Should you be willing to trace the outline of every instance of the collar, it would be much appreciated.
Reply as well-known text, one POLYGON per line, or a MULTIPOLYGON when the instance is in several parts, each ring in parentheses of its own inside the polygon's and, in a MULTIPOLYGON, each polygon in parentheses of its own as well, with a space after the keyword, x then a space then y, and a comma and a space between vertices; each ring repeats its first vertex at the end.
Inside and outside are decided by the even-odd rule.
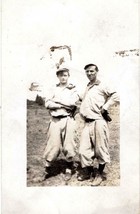
MULTIPOLYGON (((67 88, 71 90, 71 89, 75 88, 75 85, 74 85, 70 83, 65 87, 63 88, 67 88)), ((60 83, 56 84, 56 87, 59 87, 60 85, 60 83)))
POLYGON ((100 80, 96 80, 95 82, 91 84, 90 81, 87 85, 89 88, 94 86, 95 85, 99 85, 101 81, 100 80))

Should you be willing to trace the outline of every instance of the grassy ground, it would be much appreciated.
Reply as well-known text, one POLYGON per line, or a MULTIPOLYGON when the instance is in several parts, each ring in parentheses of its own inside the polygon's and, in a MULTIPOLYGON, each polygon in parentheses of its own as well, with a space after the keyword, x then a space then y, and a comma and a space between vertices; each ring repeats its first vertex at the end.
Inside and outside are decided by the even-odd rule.
MULTIPOLYGON (((92 180, 82 181, 84 182, 77 181, 77 172, 74 173, 71 180, 67 182, 64 181, 64 176, 63 171, 65 167, 65 162, 63 159, 63 154, 60 154, 57 161, 54 164, 52 169, 54 176, 49 178, 44 181, 40 181, 40 179, 44 173, 44 167, 42 155, 45 148, 45 141, 50 117, 48 112, 43 106, 39 106, 36 102, 28 102, 27 105, 27 186, 57 186, 61 185, 62 186, 66 185, 75 186, 92 186, 92 180)), ((109 123, 110 135, 110 145, 111 163, 106 165, 105 172, 107 175, 107 179, 101 183, 101 186, 118 186, 120 181, 120 150, 119 137, 120 139, 119 132, 120 134, 119 127, 120 127, 119 120, 119 106, 113 106, 110 110, 110 115, 113 122, 109 123)), ((77 130, 75 138, 77 143, 77 149, 79 145, 79 139, 83 125, 81 120, 79 114, 76 115, 77 126, 77 130)), ((79 166, 78 159, 78 155, 76 158, 77 167, 79 166)), ((95 162, 95 168, 96 166, 96 160, 95 162)))

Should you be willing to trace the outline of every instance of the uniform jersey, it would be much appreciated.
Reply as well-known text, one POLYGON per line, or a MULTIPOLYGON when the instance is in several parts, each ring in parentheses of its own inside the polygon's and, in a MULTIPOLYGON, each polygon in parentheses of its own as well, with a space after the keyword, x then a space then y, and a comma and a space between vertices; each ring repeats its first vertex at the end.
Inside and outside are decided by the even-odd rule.
POLYGON ((60 116, 68 116, 72 113, 71 112, 76 105, 76 101, 78 101, 79 97, 75 86, 71 84, 69 84, 65 87, 60 87, 60 84, 57 84, 52 93, 52 94, 50 98, 46 100, 45 105, 47 109, 48 107, 48 110, 51 103, 52 102, 54 102, 62 105, 62 107, 57 109, 50 109, 50 112, 51 116, 55 117, 60 116))
POLYGON ((86 89, 86 90, 80 109, 80 113, 84 118, 95 119, 100 119, 102 118, 101 109, 103 108, 106 110, 112 105, 117 102, 119 101, 119 99, 116 93, 116 91, 104 85, 98 80, 95 80, 97 81, 93 84, 91 84, 89 83, 86 89))

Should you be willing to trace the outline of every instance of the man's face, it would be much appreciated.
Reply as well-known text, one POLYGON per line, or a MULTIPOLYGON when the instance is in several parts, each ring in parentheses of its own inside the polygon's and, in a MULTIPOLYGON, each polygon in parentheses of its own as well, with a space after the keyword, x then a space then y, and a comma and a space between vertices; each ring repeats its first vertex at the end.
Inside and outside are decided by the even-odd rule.
POLYGON ((87 76, 90 81, 92 81, 96 80, 97 72, 95 69, 97 67, 93 66, 88 67, 85 71, 87 76))
POLYGON ((60 72, 57 77, 58 77, 59 80, 61 84, 67 84, 69 76, 68 72, 66 71, 62 71, 64 72, 60 72))

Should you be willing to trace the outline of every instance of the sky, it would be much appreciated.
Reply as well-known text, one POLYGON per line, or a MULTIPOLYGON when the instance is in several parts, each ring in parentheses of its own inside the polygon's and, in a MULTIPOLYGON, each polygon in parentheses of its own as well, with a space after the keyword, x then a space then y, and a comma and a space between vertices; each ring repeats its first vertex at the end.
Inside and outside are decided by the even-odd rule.
POLYGON ((83 83, 87 81, 83 70, 83 68, 87 63, 94 63, 98 65, 100 71, 100 76, 106 77, 116 71, 116 60, 114 56, 115 51, 134 49, 139 47, 138 34, 139 30, 138 13, 138 0, 129 0, 125 1, 117 0, 75 0, 39 0, 19 1, 15 0, 9 7, 9 1, 3 1, 3 26, 5 26, 3 31, 4 43, 10 58, 15 67, 22 67, 25 74, 23 79, 26 79, 27 85, 34 81, 40 82, 47 85, 56 81, 55 70, 49 56, 49 48, 54 45, 67 45, 71 46, 73 59, 68 65, 72 71, 72 78, 78 85, 79 77, 83 83), (43 56, 43 60, 39 59, 43 56))

